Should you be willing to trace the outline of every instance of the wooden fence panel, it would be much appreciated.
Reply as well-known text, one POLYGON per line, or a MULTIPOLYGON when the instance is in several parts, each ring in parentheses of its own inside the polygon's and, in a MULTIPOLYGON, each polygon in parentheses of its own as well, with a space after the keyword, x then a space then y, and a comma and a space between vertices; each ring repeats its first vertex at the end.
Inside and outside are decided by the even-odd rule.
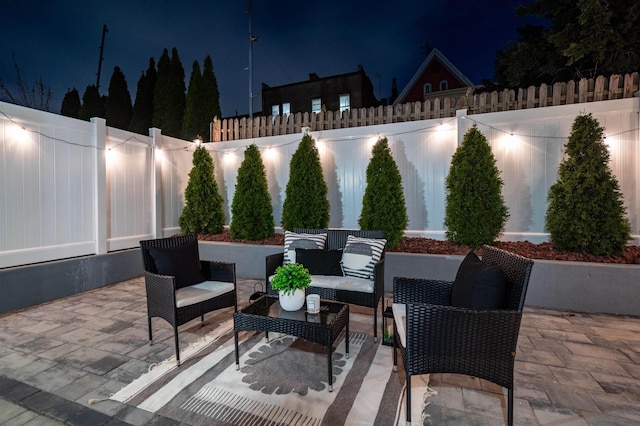
POLYGON ((623 75, 599 76, 594 79, 583 78, 578 81, 557 82, 552 85, 543 84, 526 88, 511 89, 475 94, 472 88, 467 89, 466 95, 455 97, 441 97, 403 104, 354 109, 342 114, 338 111, 322 111, 318 113, 298 113, 294 115, 261 117, 250 120, 245 117, 232 119, 215 119, 210 126, 212 141, 216 142, 257 137, 273 136, 296 133, 307 127, 315 131, 395 123, 405 121, 426 120, 436 118, 454 117, 457 110, 466 108, 468 114, 478 114, 503 111, 526 109, 627 98, 635 96, 640 89, 640 73, 635 73, 623 75))

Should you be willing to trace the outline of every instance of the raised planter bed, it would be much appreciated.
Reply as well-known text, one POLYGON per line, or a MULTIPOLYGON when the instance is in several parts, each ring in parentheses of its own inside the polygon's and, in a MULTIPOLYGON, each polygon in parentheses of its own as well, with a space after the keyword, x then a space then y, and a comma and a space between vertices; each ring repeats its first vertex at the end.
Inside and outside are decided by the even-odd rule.
MULTIPOLYGON (((562 261, 535 260, 525 305, 579 312, 608 313, 640 316, 640 265, 562 261)), ((452 280, 464 256, 440 255, 387 252, 385 256, 385 291, 392 292, 393 276, 408 276, 452 280)), ((272 245, 261 245, 200 241, 200 254, 203 259, 214 259, 235 262, 238 276, 242 278, 264 280, 265 268, 265 256, 283 250, 282 246, 272 245)))

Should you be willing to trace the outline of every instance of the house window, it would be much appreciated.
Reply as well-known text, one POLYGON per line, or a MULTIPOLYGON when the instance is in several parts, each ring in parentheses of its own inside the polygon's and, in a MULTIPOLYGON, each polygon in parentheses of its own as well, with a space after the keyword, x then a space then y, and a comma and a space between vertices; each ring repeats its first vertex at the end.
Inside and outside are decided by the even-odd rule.
POLYGON ((432 88, 431 83, 425 83, 423 87, 423 95, 426 99, 426 97, 430 92, 431 94, 432 88))
POLYGON ((350 94, 342 94, 340 95, 339 96, 339 108, 340 112, 346 111, 350 109, 350 94))
POLYGON ((274 117, 278 115, 279 115, 279 110, 280 112, 279 105, 272 105, 272 111, 271 115, 274 117))
POLYGON ((312 99, 311 100, 311 112, 314 113, 320 113, 321 111, 321 98, 314 98, 312 99))
POLYGON ((289 115, 290 113, 290 103, 283 103, 282 106, 282 115, 289 115))
POLYGON ((446 90, 448 90, 448 81, 446 80, 442 80, 440 83, 440 89, 441 91, 446 90))

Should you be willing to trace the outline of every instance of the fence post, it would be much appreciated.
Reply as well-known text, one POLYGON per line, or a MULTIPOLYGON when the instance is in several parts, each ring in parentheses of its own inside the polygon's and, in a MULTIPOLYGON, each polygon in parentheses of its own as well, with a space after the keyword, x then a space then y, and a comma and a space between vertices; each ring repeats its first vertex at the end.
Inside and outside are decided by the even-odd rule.
POLYGON ((162 214, 163 210, 162 206, 163 202, 162 172, 162 157, 156 152, 161 146, 162 136, 161 129, 155 128, 149 128, 149 135, 152 139, 151 144, 152 153, 151 158, 152 163, 150 168, 151 180, 153 184, 152 193, 152 202, 151 221, 153 238, 164 238, 163 232, 164 219, 162 214))
POLYGON ((95 153, 94 160, 95 164, 94 171, 94 202, 95 218, 94 222, 95 242, 95 250, 96 254, 106 254, 108 251, 107 236, 107 199, 108 195, 106 179, 106 120, 102 118, 94 117, 90 119, 93 127, 92 132, 92 143, 95 148, 94 153, 95 153))

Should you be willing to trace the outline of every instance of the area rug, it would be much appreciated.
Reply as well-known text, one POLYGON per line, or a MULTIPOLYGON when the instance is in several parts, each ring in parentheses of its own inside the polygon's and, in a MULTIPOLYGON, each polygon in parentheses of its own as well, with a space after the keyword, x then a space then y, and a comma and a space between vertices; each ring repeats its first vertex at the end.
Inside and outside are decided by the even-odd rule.
MULTIPOLYGON (((240 370, 236 370, 232 321, 225 322, 200 341, 181 352, 182 366, 176 367, 173 358, 165 361, 115 394, 112 399, 191 425, 374 425, 404 424, 405 410, 404 375, 393 372, 393 348, 373 341, 373 336, 364 331, 371 328, 371 317, 351 313, 350 324, 349 358, 345 354, 344 332, 333 355, 333 392, 328 391, 328 362, 325 348, 302 339, 270 332, 268 342, 264 333, 244 332, 240 333, 240 370)), ((412 417, 416 424, 420 424, 428 390, 428 375, 412 379, 412 417)))

